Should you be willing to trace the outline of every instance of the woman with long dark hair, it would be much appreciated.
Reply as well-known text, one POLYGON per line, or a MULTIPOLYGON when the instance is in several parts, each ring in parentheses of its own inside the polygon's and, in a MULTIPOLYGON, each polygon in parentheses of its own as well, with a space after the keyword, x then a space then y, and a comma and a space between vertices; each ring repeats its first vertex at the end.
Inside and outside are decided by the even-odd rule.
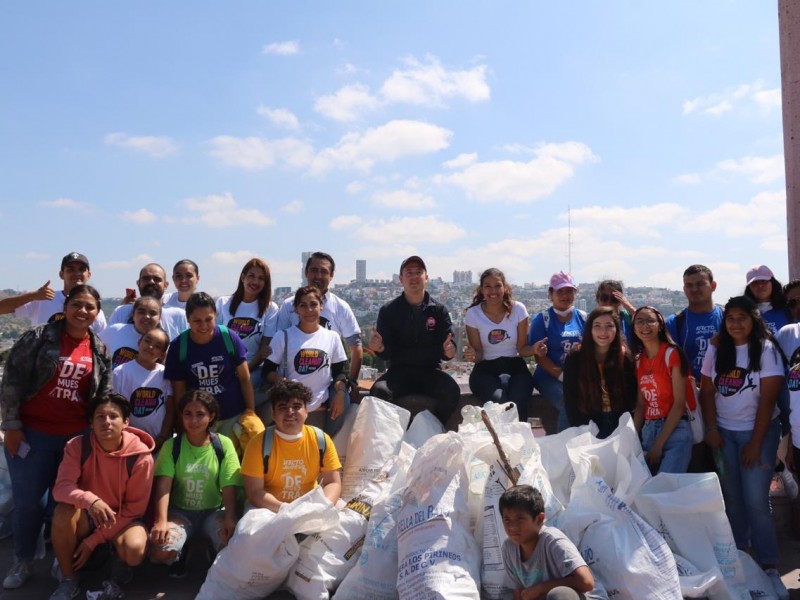
POLYGON ((466 311, 465 324, 469 344, 464 353, 464 358, 475 363, 469 378, 470 391, 483 403, 490 401, 501 403, 510 401, 516 404, 520 420, 527 421, 527 410, 533 387, 531 375, 520 351, 524 352, 528 328, 528 312, 523 304, 513 300, 512 289, 499 269, 489 268, 482 273, 472 303, 466 311), (503 374, 508 374, 509 378, 505 386, 501 380, 503 374))
POLYGON ((772 335, 776 335, 780 328, 791 322, 790 315, 786 306, 786 300, 782 285, 775 277, 770 268, 765 265, 753 266, 747 273, 744 295, 755 303, 767 327, 772 335))
POLYGON ((626 348, 618 313, 612 307, 598 307, 588 315, 580 349, 567 356, 564 366, 564 400, 570 426, 580 426, 592 421, 599 427, 598 438, 606 438, 615 430, 622 415, 635 409, 637 396, 637 385, 634 362, 626 348))
POLYGON ((756 304, 746 296, 732 297, 725 306, 723 318, 724 327, 719 331, 718 344, 709 346, 702 365, 701 398, 706 431, 705 441, 716 454, 721 468, 719 474, 727 513, 737 546, 743 550, 752 549, 755 558, 767 573, 780 597, 788 597, 785 588, 780 592, 780 577, 775 568, 778 560, 778 547, 775 526, 770 507, 769 493, 780 435, 779 411, 776 402, 784 381, 784 369, 782 360, 756 304))
POLYGON ((639 390, 634 422, 642 437, 642 446, 646 453, 646 459, 654 474, 660 472, 685 473, 690 462, 692 449, 692 436, 686 410, 687 379, 690 375, 688 361, 684 353, 667 332, 663 315, 652 306, 644 306, 636 310, 633 315, 634 335, 634 352, 637 356, 637 379, 639 390))

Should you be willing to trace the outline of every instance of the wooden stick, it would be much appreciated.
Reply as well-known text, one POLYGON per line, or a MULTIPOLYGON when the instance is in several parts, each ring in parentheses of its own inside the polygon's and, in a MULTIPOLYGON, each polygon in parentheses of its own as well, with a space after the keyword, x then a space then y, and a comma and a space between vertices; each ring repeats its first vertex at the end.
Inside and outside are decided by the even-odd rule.
POLYGON ((519 474, 517 469, 511 467, 508 458, 503 449, 499 439, 487 412, 482 408, 481 413, 482 419, 488 430, 498 451, 501 465, 506 474, 513 485, 517 485, 519 474))

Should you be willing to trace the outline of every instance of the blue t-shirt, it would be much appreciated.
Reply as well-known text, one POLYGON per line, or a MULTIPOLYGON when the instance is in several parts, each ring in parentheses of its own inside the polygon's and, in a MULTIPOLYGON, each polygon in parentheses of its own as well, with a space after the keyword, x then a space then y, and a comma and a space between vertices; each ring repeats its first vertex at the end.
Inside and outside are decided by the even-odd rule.
MULTIPOLYGON (((581 343, 586 317, 585 313, 577 309, 573 309, 570 320, 565 323, 561 322, 551 306, 550 308, 535 315, 531 323, 528 338, 528 344, 532 345, 547 336, 547 355, 558 368, 563 368, 564 361, 573 346, 581 343), (545 326, 544 312, 548 312, 549 323, 545 326)), ((535 375, 552 377, 542 369, 536 369, 535 375)))
POLYGON ((682 311, 685 315, 680 332, 678 326, 677 314, 670 315, 666 320, 667 330, 677 344, 683 349, 687 356, 696 381, 700 381, 702 364, 710 340, 720 329, 722 325, 723 315, 722 307, 715 305, 712 311, 705 313, 694 313, 687 308, 682 311))
POLYGON ((762 313, 762 317, 770 332, 775 336, 781 328, 789 323, 786 311, 783 309, 771 309, 762 313))
POLYGON ((237 335, 231 335, 234 349, 235 360, 231 357, 225 345, 218 325, 211 341, 206 344, 198 344, 192 341, 190 336, 187 342, 186 360, 180 361, 180 340, 176 339, 169 347, 165 363, 165 378, 171 381, 185 381, 187 389, 195 389, 207 391, 214 395, 220 406, 220 419, 223 420, 240 414, 244 409, 244 401, 239 380, 235 372, 237 367, 246 360, 246 348, 237 335))

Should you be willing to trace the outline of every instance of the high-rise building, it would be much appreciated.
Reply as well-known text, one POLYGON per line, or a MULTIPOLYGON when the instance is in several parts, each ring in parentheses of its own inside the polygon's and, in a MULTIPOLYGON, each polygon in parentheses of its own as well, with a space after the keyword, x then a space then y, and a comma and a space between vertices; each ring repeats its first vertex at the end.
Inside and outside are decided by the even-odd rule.
POLYGON ((366 273, 366 259, 356 259, 356 283, 365 283, 367 278, 366 273))
POLYGON ((305 266, 308 260, 311 256, 314 253, 310 251, 306 251, 301 253, 301 286, 305 286, 309 284, 306 278, 305 271, 305 266))
POLYGON ((463 271, 455 270, 453 273, 453 284, 472 284, 472 271, 470 270, 463 271))

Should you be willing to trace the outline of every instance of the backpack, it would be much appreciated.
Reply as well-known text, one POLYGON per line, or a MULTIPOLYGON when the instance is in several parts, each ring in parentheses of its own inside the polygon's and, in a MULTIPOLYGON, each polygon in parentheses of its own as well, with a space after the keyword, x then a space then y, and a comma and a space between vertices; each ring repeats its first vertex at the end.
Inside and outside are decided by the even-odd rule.
MULTIPOLYGON (((268 474, 268 463, 274 442, 275 430, 275 426, 272 425, 266 429, 262 443, 262 451, 264 467, 264 475, 268 474)), ((311 426, 315 433, 319 452, 320 462, 321 469, 324 465, 323 461, 325 452, 327 448, 327 442, 323 431, 315 426, 311 426)))
MULTIPOLYGON (((219 437, 215 432, 209 432, 211 443, 218 461, 219 466, 217 476, 218 482, 221 472, 221 467, 225 454, 225 452, 219 437)), ((183 433, 179 433, 173 440, 172 455, 174 465, 177 465, 181 450, 182 442, 184 435, 183 433)))
MULTIPOLYGON (((685 339, 681 339, 686 322, 687 316, 687 308, 684 308, 675 313, 676 335, 677 333, 675 341, 685 352, 685 339)), ((722 311, 725 309, 720 305, 715 303, 714 308, 722 311)))
MULTIPOLYGON (((230 331, 225 325, 217 325, 220 331, 226 350, 234 361, 236 360, 236 354, 230 331)), ((179 336, 179 360, 182 364, 186 360, 188 349, 189 330, 184 330, 179 336)))
MULTIPOLYGON (((92 449, 89 434, 83 434, 81 437, 81 451, 80 466, 82 467, 88 459, 92 452, 92 449)), ((141 455, 142 454, 134 454, 126 457, 126 466, 129 479, 135 464, 141 455)))

